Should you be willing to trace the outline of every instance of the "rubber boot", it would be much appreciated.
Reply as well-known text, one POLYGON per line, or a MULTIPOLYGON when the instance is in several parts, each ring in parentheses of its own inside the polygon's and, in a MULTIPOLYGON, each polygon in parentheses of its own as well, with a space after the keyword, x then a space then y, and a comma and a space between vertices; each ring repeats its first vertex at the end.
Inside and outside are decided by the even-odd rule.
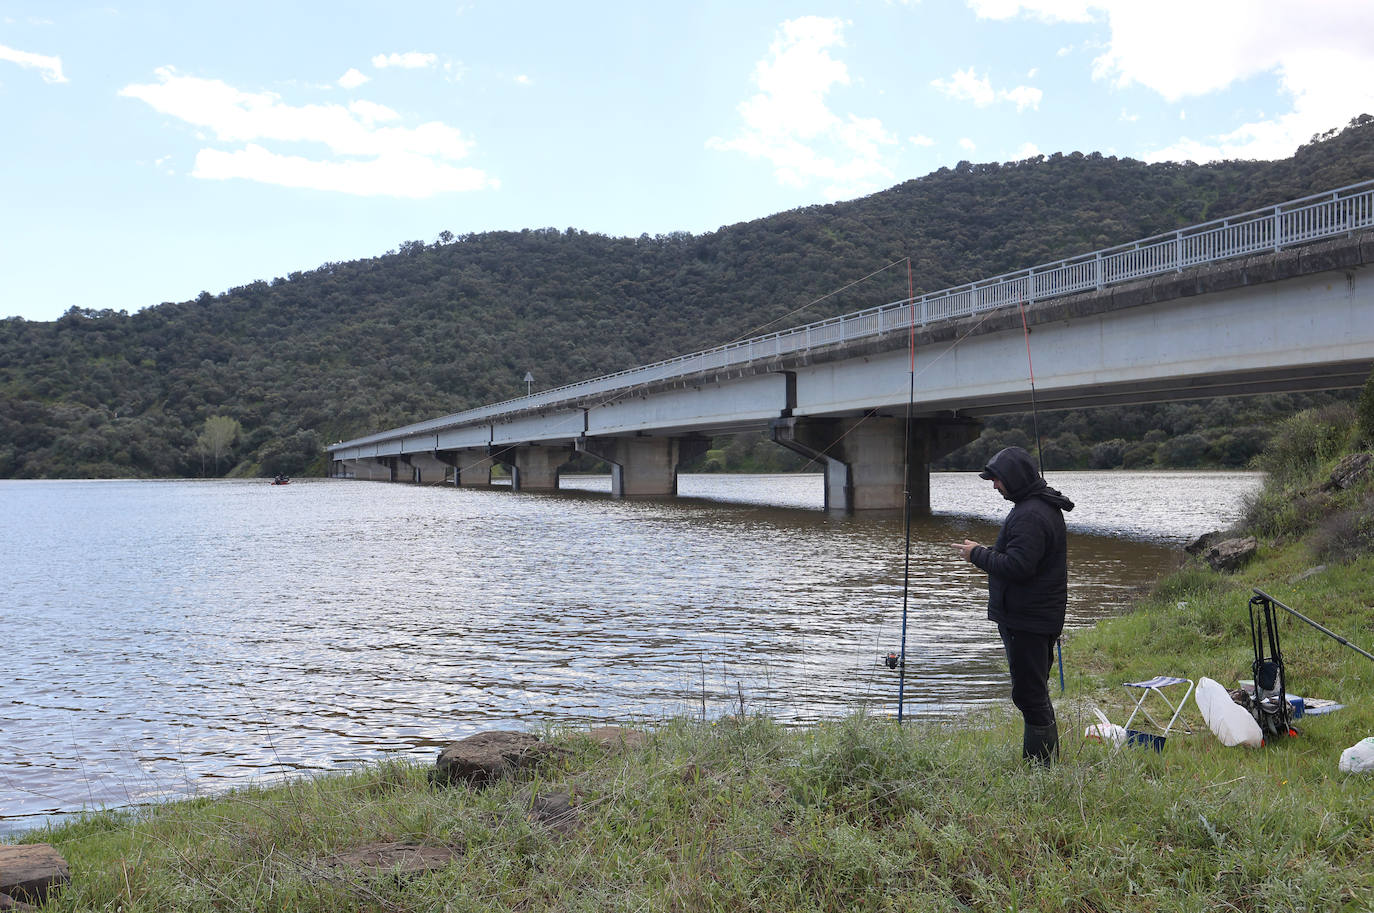
POLYGON ((1058 755, 1058 736, 1057 721, 1044 726, 1025 725, 1023 739, 1023 759, 1035 761, 1048 768, 1058 755))

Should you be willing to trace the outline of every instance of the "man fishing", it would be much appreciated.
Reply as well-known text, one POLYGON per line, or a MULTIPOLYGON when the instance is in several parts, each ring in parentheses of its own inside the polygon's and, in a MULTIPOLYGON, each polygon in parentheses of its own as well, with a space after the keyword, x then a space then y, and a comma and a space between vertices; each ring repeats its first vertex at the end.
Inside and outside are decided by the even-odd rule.
POLYGON ((963 557, 989 574, 988 618, 997 624, 1007 657, 1012 681, 1012 701, 1024 717, 1023 757, 1048 766, 1058 753, 1058 730, 1048 685, 1054 645, 1063 628, 1067 602, 1067 554, 1064 512, 1074 509, 1073 502, 1045 484, 1029 452, 1019 447, 1005 448, 992 457, 979 476, 992 481, 996 490, 1014 505, 1003 524, 994 546, 987 547, 967 539, 962 543, 951 543, 963 557))

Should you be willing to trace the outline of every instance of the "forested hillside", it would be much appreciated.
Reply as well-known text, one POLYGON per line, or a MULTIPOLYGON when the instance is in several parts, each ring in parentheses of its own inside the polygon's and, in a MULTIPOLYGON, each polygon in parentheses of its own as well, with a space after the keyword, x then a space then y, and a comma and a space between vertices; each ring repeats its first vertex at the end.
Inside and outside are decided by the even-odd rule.
MULTIPOLYGON (((776 329, 895 300, 906 295, 906 271, 892 268, 839 294, 829 294, 894 261, 911 257, 918 291, 937 289, 1374 177, 1374 118, 1363 116, 1280 161, 1153 165, 1096 154, 1059 154, 1006 164, 960 164, 858 200, 790 211, 706 233, 620 238, 549 228, 406 241, 375 259, 336 263, 129 314, 91 303, 52 322, 0 320, 0 477, 184 476, 319 471, 326 442, 523 394, 526 370, 545 388, 728 342, 778 320, 776 329)), ((1313 398, 1279 398, 1222 405, 1178 405, 1039 416, 1049 465, 1099 465, 1240 465, 1259 448, 1266 424, 1313 398)), ((949 466, 978 460, 978 453, 1029 428, 1018 418, 1003 418, 949 466)), ((747 439, 712 452, 712 465, 730 467, 774 459, 747 439)))

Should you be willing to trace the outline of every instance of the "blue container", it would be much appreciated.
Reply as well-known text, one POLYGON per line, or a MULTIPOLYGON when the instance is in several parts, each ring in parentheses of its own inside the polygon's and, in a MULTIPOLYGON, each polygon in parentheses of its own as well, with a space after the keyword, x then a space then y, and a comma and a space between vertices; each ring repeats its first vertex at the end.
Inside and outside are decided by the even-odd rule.
POLYGON ((1131 729, 1127 729, 1127 744, 1152 747, 1157 752, 1162 752, 1166 740, 1166 736, 1131 729))

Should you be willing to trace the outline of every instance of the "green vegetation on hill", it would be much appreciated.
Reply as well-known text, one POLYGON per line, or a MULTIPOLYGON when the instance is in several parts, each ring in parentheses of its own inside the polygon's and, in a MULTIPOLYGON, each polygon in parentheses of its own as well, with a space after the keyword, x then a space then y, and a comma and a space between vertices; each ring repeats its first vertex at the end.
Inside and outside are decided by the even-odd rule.
POLYGON ((1358 405, 1303 411, 1282 423, 1261 459, 1270 477, 1240 530, 1260 537, 1258 557, 1235 574, 1219 573, 1195 558, 1158 584, 1131 612, 1068 638, 1069 693, 1057 699, 1063 733, 1059 763, 1047 770, 1020 761, 1019 721, 998 710, 953 725, 893 724, 884 708, 794 731, 735 706, 713 719, 664 721, 644 748, 611 751, 571 730, 553 735, 565 751, 487 788, 434 787, 421 764, 383 763, 367 770, 125 812, 98 813, 24 838, 55 844, 71 864, 73 881, 46 910, 431 910, 520 911, 914 910, 1123 911, 1366 911, 1374 907, 1374 819, 1369 813, 1370 776, 1339 773, 1339 753, 1374 731, 1374 664, 1306 625, 1280 620, 1291 691, 1345 702, 1345 710, 1299 720, 1300 734, 1257 749, 1223 748, 1191 704, 1161 752, 1104 746, 1081 737, 1095 704, 1124 723, 1128 699, 1120 684, 1164 673, 1211 677, 1230 687, 1251 673, 1247 601, 1256 585, 1366 647, 1374 644, 1369 582, 1374 569, 1374 470, 1333 486, 1333 470, 1353 465, 1374 440, 1373 379, 1358 405), (361 847, 393 849, 399 844, 440 850, 444 863, 419 876, 372 872, 338 861, 361 847), (539 797, 566 796, 566 817, 541 820, 539 797))
MULTIPOLYGON (((0 319, 0 477, 171 476, 319 471, 327 442, 520 395, 526 370, 543 389, 728 342, 772 325, 789 326, 900 299, 908 291, 905 270, 890 269, 837 295, 832 291, 910 256, 918 290, 934 290, 1374 177, 1374 118, 1363 116, 1279 161, 1152 165, 1098 154, 1055 154, 1007 164, 959 164, 862 199, 790 211, 706 233, 612 238, 569 228, 440 236, 434 243, 409 241, 375 259, 338 263, 127 314, 89 303, 52 322, 0 319), (208 420, 236 420, 241 431, 217 456, 206 452, 208 420)), ((1054 437, 1075 463, 1108 460, 1092 449, 1120 438, 1123 454, 1141 441, 1124 433, 1100 440, 1067 426, 1054 437)), ((1225 440, 1225 422, 1207 423, 1204 463, 1234 465, 1252 445, 1225 440)), ((1130 457, 1168 463, 1194 461, 1197 442, 1190 440, 1130 457)))

